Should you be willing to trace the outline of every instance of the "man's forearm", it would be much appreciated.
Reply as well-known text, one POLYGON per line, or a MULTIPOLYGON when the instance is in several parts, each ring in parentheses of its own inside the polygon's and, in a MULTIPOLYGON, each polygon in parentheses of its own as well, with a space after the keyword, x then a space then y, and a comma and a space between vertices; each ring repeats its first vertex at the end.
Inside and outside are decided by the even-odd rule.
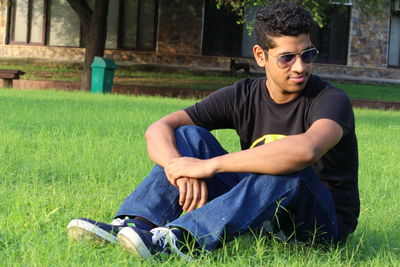
POLYGON ((312 164, 315 159, 315 154, 311 147, 307 145, 308 141, 306 137, 302 136, 292 136, 264 145, 254 148, 224 155, 210 160, 217 172, 244 172, 261 173, 275 175, 279 175, 294 172, 302 169, 312 164))
POLYGON ((315 154, 310 149, 305 138, 297 136, 283 138, 271 143, 250 149, 223 155, 209 159, 198 159, 190 157, 181 157, 170 160, 165 168, 165 171, 169 181, 174 185, 176 180, 182 177, 190 177, 200 179, 214 177, 216 173, 225 172, 241 172, 258 173, 274 175, 280 175, 297 171, 302 169, 311 164, 315 158, 315 154))
POLYGON ((342 137, 343 131, 341 127, 337 123, 327 119, 321 119, 317 121, 303 134, 294 135, 251 149, 226 155, 212 159, 214 161, 211 165, 215 167, 215 172, 252 172, 270 174, 276 175, 294 172, 302 169, 312 164, 319 159, 330 149, 339 142, 342 137))
POLYGON ((181 156, 176 147, 175 133, 175 129, 181 126, 186 125, 193 125, 193 122, 188 115, 184 110, 181 110, 170 114, 164 117, 158 121, 149 126, 145 134, 147 145, 147 151, 150 158, 153 162, 160 165, 164 167, 172 158, 182 157, 181 156))
POLYGON ((170 159, 182 156, 177 152, 174 130, 167 125, 161 122, 157 122, 150 126, 146 132, 147 151, 150 158, 153 162, 160 165, 164 167, 170 159))

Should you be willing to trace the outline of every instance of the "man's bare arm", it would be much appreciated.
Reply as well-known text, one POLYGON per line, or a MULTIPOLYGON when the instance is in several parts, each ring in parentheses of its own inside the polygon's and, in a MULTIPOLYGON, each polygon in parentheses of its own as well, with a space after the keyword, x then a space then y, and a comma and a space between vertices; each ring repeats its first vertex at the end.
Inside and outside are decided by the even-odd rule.
POLYGON ((148 127, 146 131, 145 136, 147 144, 147 151, 150 158, 153 162, 160 165, 164 167, 170 159, 180 157, 182 156, 179 153, 176 148, 176 144, 175 139, 174 130, 179 127, 185 125, 193 125, 194 123, 185 111, 181 110, 165 116, 148 127))
POLYGON ((314 123, 306 133, 297 135, 290 136, 262 146, 236 153, 229 154, 224 157, 215 158, 217 168, 217 172, 224 172, 228 171, 239 172, 248 172, 263 173, 277 175, 294 172, 309 166, 318 160, 330 149, 340 141, 343 133, 342 128, 336 123, 331 120, 323 119, 314 123))
POLYGON ((330 149, 339 142, 343 134, 342 128, 334 121, 327 119, 320 119, 313 124, 305 133, 286 137, 273 142, 258 147, 224 155, 207 160, 202 160, 184 157, 170 160, 165 170, 168 177, 171 183, 182 175, 191 177, 200 178, 210 177, 219 172, 248 172, 278 175, 294 172, 311 165, 325 154, 330 149))
MULTIPOLYGON (((149 126, 145 134, 148 154, 152 161, 164 167, 172 159, 181 157, 180 153, 177 151, 174 130, 179 127, 185 125, 193 125, 194 123, 185 111, 181 110, 166 116, 149 126)), ((177 187, 179 191, 179 203, 184 211, 189 212, 206 204, 208 196, 207 186, 205 181, 189 177, 181 177, 177 179, 173 185, 177 187)))

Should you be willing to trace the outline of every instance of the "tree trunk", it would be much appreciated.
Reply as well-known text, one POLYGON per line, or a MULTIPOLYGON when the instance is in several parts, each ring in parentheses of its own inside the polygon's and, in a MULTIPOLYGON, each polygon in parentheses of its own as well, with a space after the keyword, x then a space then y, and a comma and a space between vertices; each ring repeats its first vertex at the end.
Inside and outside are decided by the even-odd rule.
POLYGON ((78 0, 68 0, 71 6, 80 18, 80 21, 83 31, 85 50, 85 56, 81 81, 81 90, 90 90, 91 86, 91 64, 95 56, 103 57, 104 53, 107 31, 107 21, 109 0, 96 0, 92 11, 87 4, 86 1, 78 0))
POLYGON ((95 4, 89 25, 83 26, 85 39, 85 57, 84 61, 82 77, 81 82, 81 90, 90 90, 91 86, 91 64, 95 56, 103 57, 104 53, 106 38, 107 30, 107 22, 108 8, 109 0, 96 0, 95 4))

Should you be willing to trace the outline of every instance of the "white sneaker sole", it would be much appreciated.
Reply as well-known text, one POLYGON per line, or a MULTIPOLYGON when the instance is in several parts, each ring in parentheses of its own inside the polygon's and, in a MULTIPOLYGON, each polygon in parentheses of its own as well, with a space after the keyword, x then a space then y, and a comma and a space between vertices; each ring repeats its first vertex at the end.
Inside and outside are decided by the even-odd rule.
POLYGON ((138 257, 145 259, 152 259, 152 254, 144 243, 140 236, 131 228, 129 227, 124 227, 118 234, 118 240, 120 245, 130 253, 134 254, 138 257))
POLYGON ((70 240, 79 241, 90 239, 97 241, 102 243, 107 242, 118 244, 118 240, 117 237, 89 222, 79 219, 74 219, 68 224, 67 228, 68 232, 68 236, 70 240))

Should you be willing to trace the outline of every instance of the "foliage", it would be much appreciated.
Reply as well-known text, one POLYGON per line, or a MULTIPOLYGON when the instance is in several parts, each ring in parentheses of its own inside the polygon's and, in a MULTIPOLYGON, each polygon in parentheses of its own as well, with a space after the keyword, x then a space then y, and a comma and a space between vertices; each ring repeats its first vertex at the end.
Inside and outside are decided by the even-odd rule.
MULTIPOLYGON (((310 10, 313 16, 314 21, 321 27, 323 26, 327 19, 329 14, 329 11, 332 6, 332 4, 336 5, 339 10, 344 10, 344 5, 353 2, 353 5, 363 10, 364 13, 368 15, 379 14, 381 10, 382 0, 329 0, 293 0, 300 3, 309 10, 310 10)), ((238 23, 249 22, 250 26, 252 23, 252 18, 248 18, 247 15, 246 10, 252 7, 257 6, 263 6, 268 4, 272 2, 277 2, 274 0, 214 0, 216 3, 218 9, 224 6, 229 8, 239 16, 238 23)), ((288 0, 279 0, 277 1, 284 2, 288 0)))

